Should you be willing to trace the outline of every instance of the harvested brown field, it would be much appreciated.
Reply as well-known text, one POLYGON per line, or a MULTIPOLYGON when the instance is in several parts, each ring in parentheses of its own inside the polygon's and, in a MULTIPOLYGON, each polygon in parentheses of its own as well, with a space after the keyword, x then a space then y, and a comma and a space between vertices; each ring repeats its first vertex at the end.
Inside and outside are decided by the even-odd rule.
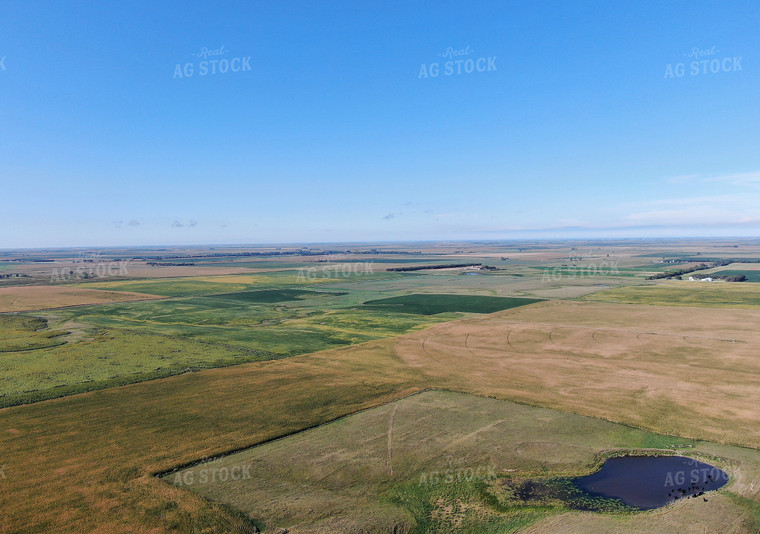
POLYGON ((0 312, 12 312, 31 311, 80 305, 135 301, 164 298, 164 297, 142 293, 74 288, 62 286, 20 286, 0 288, 0 312))
POLYGON ((396 351, 409 365, 424 372, 432 381, 445 387, 588 415, 660 432, 720 442, 760 447, 760 359, 758 355, 760 310, 682 308, 553 301, 500 312, 483 317, 445 323, 396 339, 396 351))

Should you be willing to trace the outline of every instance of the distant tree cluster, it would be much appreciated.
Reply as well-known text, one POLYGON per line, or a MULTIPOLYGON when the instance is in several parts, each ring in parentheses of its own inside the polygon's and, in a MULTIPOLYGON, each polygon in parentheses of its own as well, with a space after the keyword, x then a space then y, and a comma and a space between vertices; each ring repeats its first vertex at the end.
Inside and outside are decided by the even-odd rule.
MULTIPOLYGON (((667 279, 671 278, 680 280, 683 275, 693 272, 710 268, 714 268, 728 265, 732 263, 760 263, 760 259, 754 258, 734 258, 730 259, 720 258, 710 259, 702 258, 698 260, 692 258, 676 259, 662 260, 667 263, 678 261, 691 262, 698 261, 702 262, 693 267, 663 272, 647 277, 647 280, 663 279, 667 279), (710 266, 704 261, 711 261, 710 266)), ((710 276, 715 279, 724 279, 731 282, 739 282, 746 281, 745 275, 732 275, 724 276, 712 274, 710 276)))
POLYGON ((415 266, 405 267, 389 268, 385 270, 389 271, 400 272, 415 271, 424 270, 447 269, 451 268, 474 267, 480 267, 483 265, 480 263, 464 263, 460 264, 429 265, 415 266))
POLYGON ((704 263, 701 263, 693 267, 675 270, 673 271, 668 271, 660 273, 647 277, 647 280, 651 280, 673 278, 679 277, 685 274, 693 272, 710 268, 710 266, 704 263))

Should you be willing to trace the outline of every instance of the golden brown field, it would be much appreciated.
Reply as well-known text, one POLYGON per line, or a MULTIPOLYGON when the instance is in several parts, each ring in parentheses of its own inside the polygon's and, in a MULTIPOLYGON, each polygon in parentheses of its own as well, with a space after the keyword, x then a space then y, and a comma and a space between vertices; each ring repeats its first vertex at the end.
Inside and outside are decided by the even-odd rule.
POLYGON ((492 314, 485 317, 440 324, 396 340, 396 352, 408 364, 446 387, 589 415, 665 433, 755 447, 760 446, 760 356, 758 352, 760 311, 750 310, 683 308, 552 301, 492 314))
POLYGON ((40 310, 80 305, 135 301, 164 298, 159 296, 141 293, 118 291, 108 291, 60 286, 20 286, 0 288, 0 312, 15 312, 40 310))

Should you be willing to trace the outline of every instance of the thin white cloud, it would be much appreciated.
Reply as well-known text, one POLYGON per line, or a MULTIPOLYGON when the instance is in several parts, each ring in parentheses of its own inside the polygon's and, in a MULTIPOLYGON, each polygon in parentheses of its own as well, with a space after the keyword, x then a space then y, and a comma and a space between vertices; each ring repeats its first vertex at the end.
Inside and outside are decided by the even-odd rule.
POLYGON ((691 174, 689 175, 681 175, 668 177, 664 178, 667 183, 676 184, 681 184, 696 181, 700 176, 696 174, 691 174))
POLYGON ((717 203, 726 203, 743 202, 747 199, 746 195, 726 194, 714 195, 693 197, 689 197, 662 199, 656 199, 634 204, 640 206, 677 206, 700 205, 713 205, 717 203))
POLYGON ((709 182, 723 182, 737 186, 760 186, 760 171, 753 172, 737 173, 732 174, 706 178, 702 181, 709 182))

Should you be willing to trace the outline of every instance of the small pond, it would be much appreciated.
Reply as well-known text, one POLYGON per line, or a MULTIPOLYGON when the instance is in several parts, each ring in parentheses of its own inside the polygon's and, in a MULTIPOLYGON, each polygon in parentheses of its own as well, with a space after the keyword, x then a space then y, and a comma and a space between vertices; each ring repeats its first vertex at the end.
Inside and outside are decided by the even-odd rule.
POLYGON ((680 499, 689 498, 708 499, 703 493, 723 487, 728 481, 728 474, 716 467, 693 459, 680 456, 625 456, 608 459, 599 471, 590 475, 574 479, 574 484, 580 489, 593 496, 618 499, 631 506, 646 510, 660 507, 680 499))

